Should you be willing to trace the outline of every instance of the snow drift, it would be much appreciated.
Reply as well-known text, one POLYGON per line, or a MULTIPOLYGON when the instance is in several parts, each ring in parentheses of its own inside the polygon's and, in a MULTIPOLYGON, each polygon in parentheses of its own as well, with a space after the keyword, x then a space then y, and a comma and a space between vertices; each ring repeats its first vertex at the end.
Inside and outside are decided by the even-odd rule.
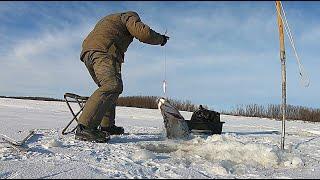
MULTIPOLYGON (((222 134, 209 136, 191 135, 189 140, 177 140, 167 139, 163 125, 162 114, 157 110, 123 107, 117 107, 116 124, 124 127, 128 135, 112 136, 110 142, 103 144, 98 144, 74 140, 74 135, 61 136, 61 130, 72 117, 64 102, 51 102, 27 100, 5 99, 0 99, 0 132, 12 138, 22 138, 24 133, 35 128, 35 134, 26 144, 28 151, 24 153, 12 148, 6 143, 0 143, 0 179, 15 178, 318 178, 320 170, 320 123, 310 123, 299 121, 287 121, 285 151, 279 150, 281 121, 259 118, 238 117, 222 115, 221 118, 225 123, 222 134)), ((192 113, 186 112, 180 112, 186 119, 190 119, 192 113)))

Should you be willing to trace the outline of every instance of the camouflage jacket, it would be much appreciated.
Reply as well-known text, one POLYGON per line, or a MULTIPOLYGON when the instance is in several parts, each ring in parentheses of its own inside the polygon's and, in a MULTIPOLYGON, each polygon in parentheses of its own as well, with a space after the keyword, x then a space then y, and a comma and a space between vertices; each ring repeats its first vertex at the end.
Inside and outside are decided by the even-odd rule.
POLYGON ((103 18, 96 24, 94 28, 84 40, 82 46, 82 50, 80 58, 83 62, 83 57, 85 53, 91 50, 106 52, 113 58, 115 58, 120 62, 124 62, 124 54, 127 50, 128 47, 133 40, 133 38, 137 38, 141 42, 153 45, 157 45, 161 44, 164 40, 162 36, 158 33, 153 30, 147 25, 142 22, 141 21, 139 16, 136 12, 130 11, 126 12, 113 14, 107 16, 103 18))

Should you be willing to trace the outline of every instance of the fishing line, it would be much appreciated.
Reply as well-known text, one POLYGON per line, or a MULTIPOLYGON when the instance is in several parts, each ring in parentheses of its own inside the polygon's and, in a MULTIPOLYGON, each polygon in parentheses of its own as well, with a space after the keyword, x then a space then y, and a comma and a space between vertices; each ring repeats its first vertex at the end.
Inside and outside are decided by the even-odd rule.
POLYGON ((286 16, 284 9, 281 2, 280 1, 281 8, 283 13, 286 26, 287 26, 286 31, 288 36, 290 36, 291 41, 290 41, 295 54, 299 69, 299 73, 301 78, 301 82, 303 83, 305 87, 308 87, 310 83, 310 81, 308 77, 305 72, 299 57, 296 50, 294 42, 293 36, 290 29, 286 16))
POLYGON ((290 43, 295 55, 298 65, 300 78, 300 82, 306 87, 308 87, 310 83, 309 77, 308 76, 306 72, 305 72, 299 57, 295 47, 293 36, 286 17, 284 9, 281 2, 280 1, 280 5, 282 13, 278 12, 280 15, 280 19, 281 17, 282 22, 284 22, 284 28, 289 39, 290 43), (283 18, 282 16, 283 13, 283 18))
MULTIPOLYGON (((163 49, 164 57, 164 72, 163 87, 162 85, 163 89, 163 94, 166 99, 167 97, 167 92, 166 94, 167 87, 166 72, 166 46, 164 46, 164 51, 163 49)), ((166 28, 164 35, 166 35, 167 31, 167 30, 166 28)))

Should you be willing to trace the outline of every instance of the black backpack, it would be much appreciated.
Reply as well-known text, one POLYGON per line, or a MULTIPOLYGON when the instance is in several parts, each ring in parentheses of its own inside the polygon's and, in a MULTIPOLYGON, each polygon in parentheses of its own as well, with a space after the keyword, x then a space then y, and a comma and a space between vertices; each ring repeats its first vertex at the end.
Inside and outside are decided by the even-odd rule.
POLYGON ((191 117, 191 121, 187 121, 189 129, 192 131, 197 132, 201 132, 211 134, 221 134, 222 130, 222 126, 224 122, 220 122, 220 113, 218 112, 206 109, 201 105, 200 105, 198 110, 194 111, 191 117))
POLYGON ((191 121, 195 121, 212 122, 219 123, 220 121, 220 113, 215 111, 209 110, 202 107, 202 105, 200 105, 198 110, 197 110, 192 114, 191 121))

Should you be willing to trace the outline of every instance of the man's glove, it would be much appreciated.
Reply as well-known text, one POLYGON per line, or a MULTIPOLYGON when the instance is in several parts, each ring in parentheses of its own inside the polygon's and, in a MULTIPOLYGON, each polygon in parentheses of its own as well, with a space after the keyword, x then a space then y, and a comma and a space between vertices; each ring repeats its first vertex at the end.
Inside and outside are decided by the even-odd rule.
POLYGON ((163 39, 163 43, 162 41, 161 46, 164 46, 167 42, 168 39, 169 41, 169 37, 165 35, 162 35, 163 39))

